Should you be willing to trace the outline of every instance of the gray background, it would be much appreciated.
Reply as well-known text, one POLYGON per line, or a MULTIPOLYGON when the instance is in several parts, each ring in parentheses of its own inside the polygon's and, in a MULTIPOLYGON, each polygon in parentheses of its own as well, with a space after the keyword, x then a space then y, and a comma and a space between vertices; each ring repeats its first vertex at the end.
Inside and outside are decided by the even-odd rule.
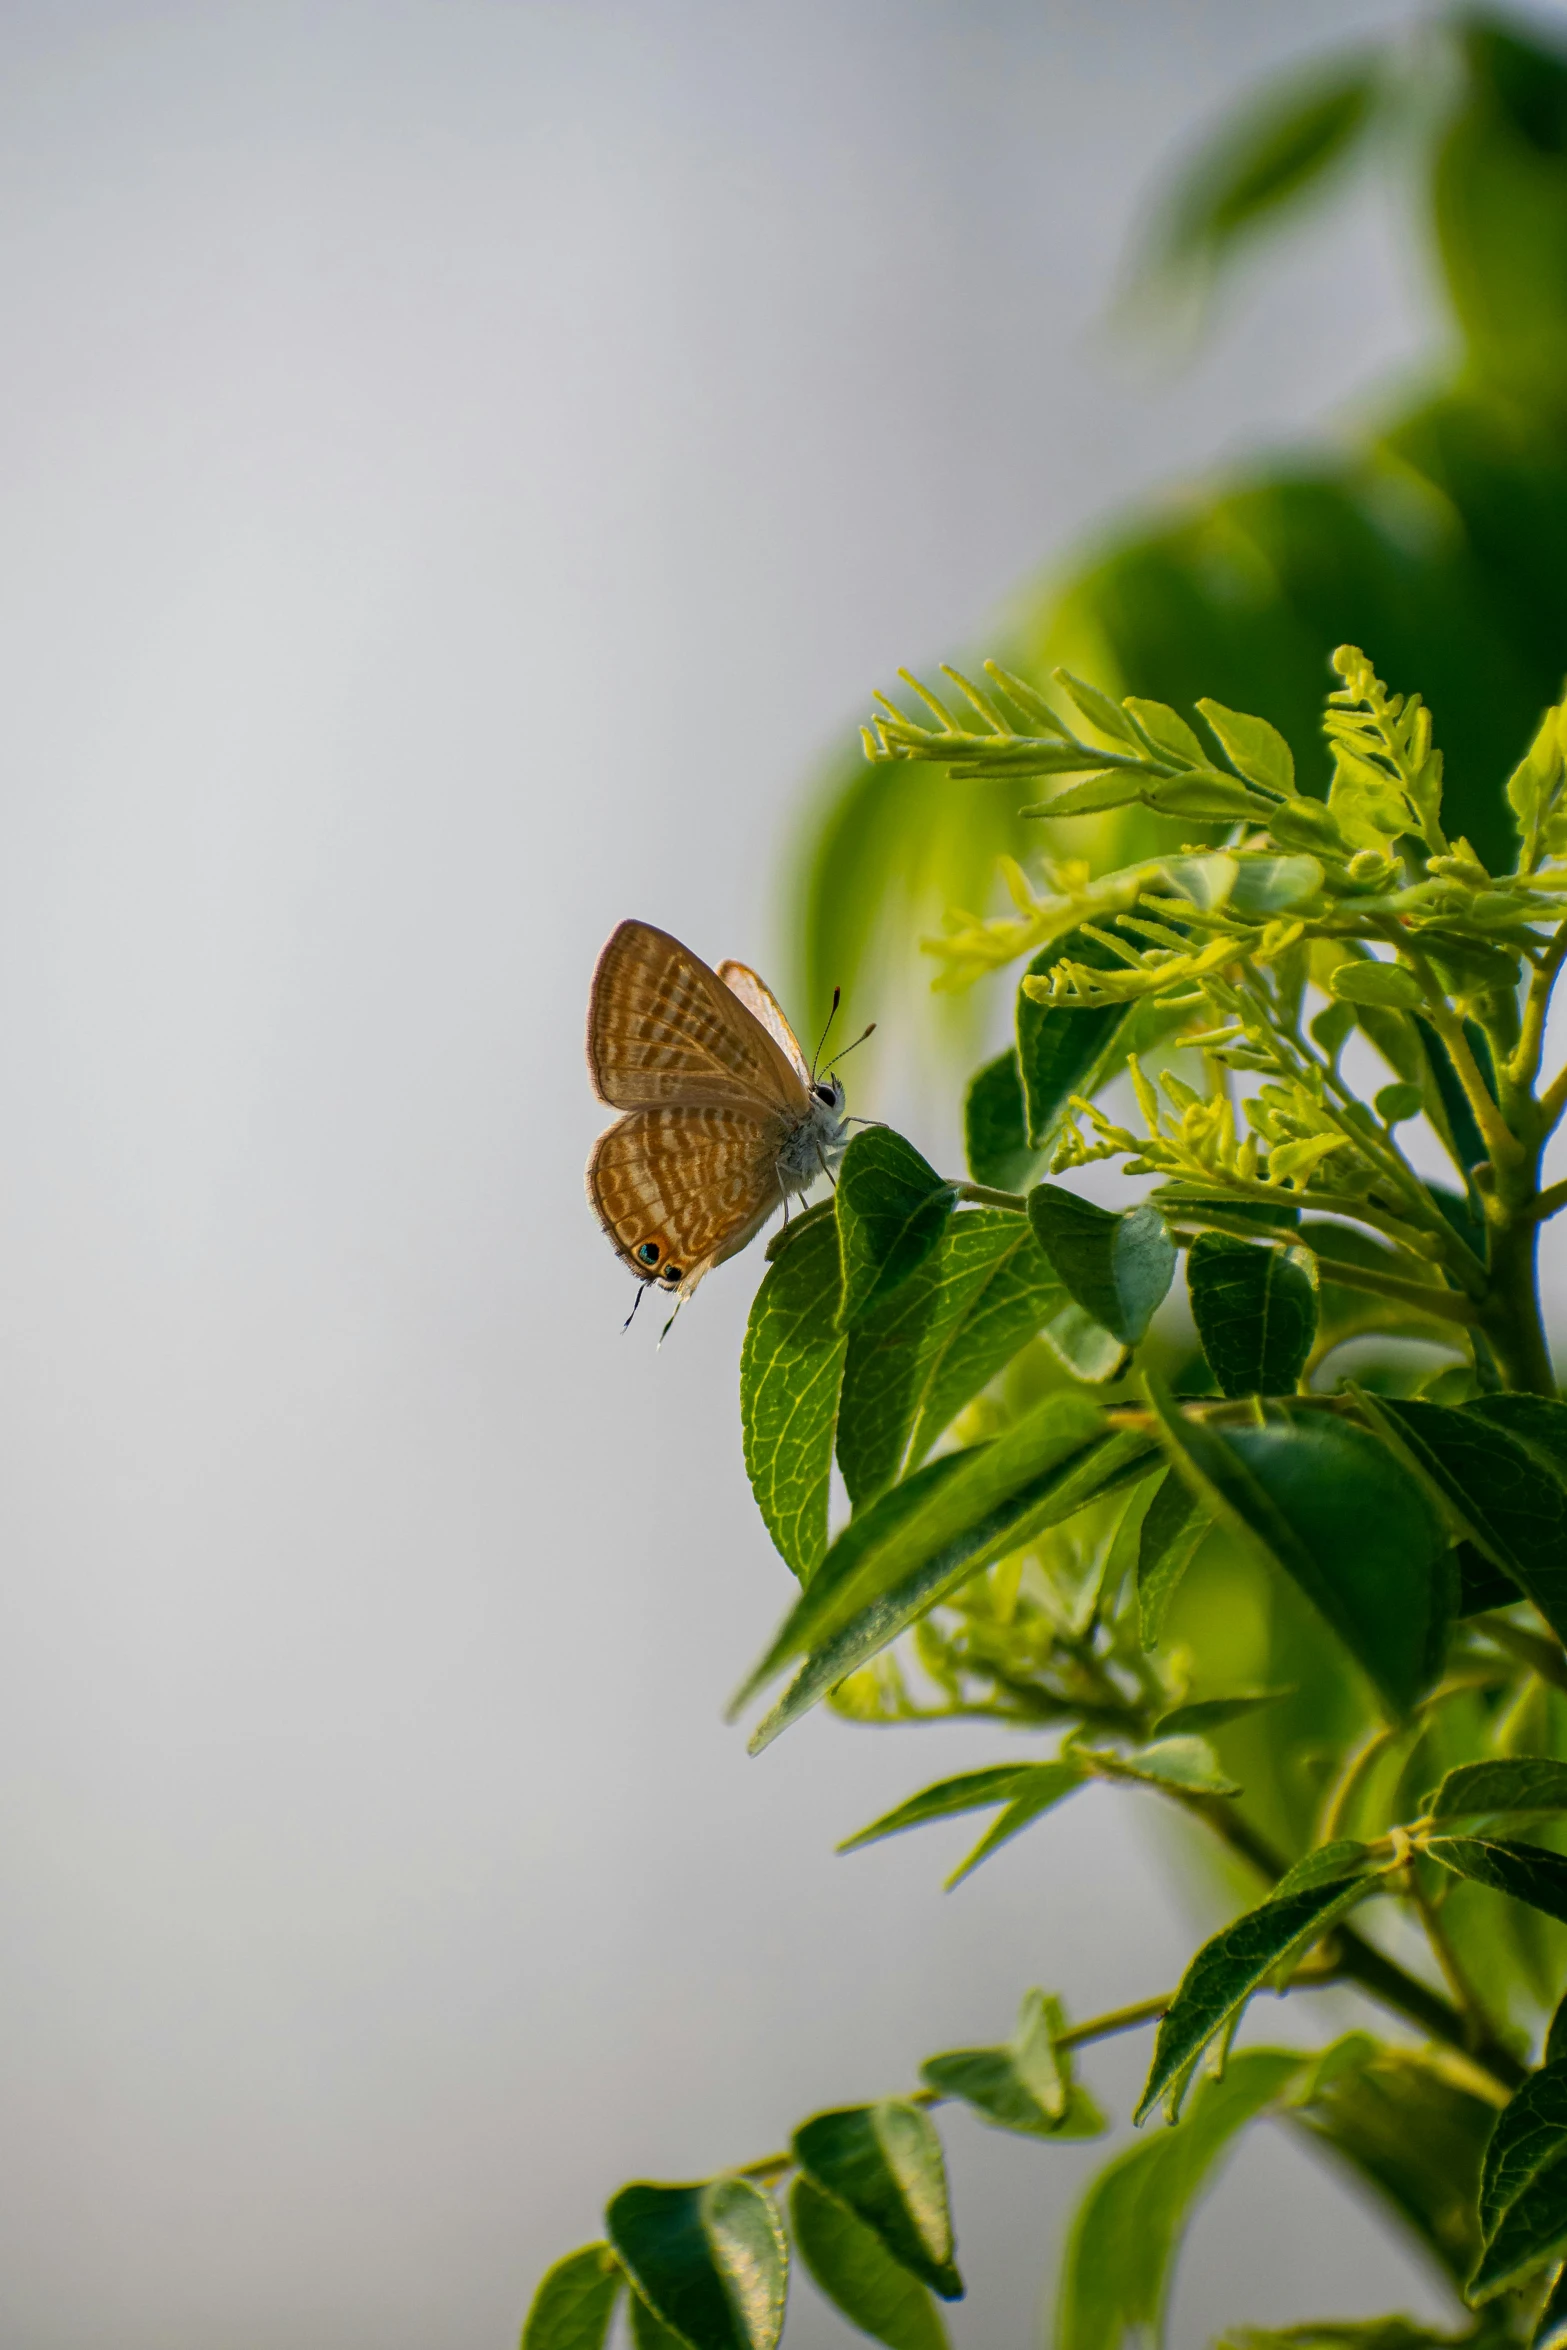
MULTIPOLYGON (((0 2167, 0 2338, 23 2347, 503 2344, 546 2260, 595 2231, 602 2194, 628 2175, 692 2176, 766 2150, 811 2103, 897 2089, 929 2048, 1002 2034, 1027 1982, 1058 1985, 1080 2014, 1170 1982, 1190 1932, 1131 1800, 1089 1797, 944 1900, 959 1831, 835 1861, 831 1843, 921 1780, 995 1751, 973 1734, 871 1735, 817 1720, 753 1765, 718 1708, 789 1591, 744 1490, 733 1385, 754 1259, 718 1275, 660 1356, 580 1198, 580 1162, 599 1120, 580 1065, 581 1008, 597 945, 628 910, 776 971, 790 824, 814 756, 897 664, 973 638, 1009 588, 1131 492, 1303 426, 1428 342, 1423 292, 1374 192, 1275 260, 1185 375, 1116 353, 1095 324, 1148 175, 1249 72, 1408 10, 1347 0, 569 5, 46 6, 11 0, 0 22, 0 453, 5 847, 0 864, 0 2167)), ((1183 2344, 1229 2321, 1437 2305, 1415 2271, 1281 2142, 1261 2137, 1199 2226, 1176 2310, 1183 2344)), ((987 2350, 1022 2342, 1082 2155, 991 2139, 952 2125, 961 2237, 978 2285, 954 2332, 987 2350)), ((1090 2067, 1122 2108, 1145 2043, 1090 2067)), ((802 2310, 800 2350, 842 2330, 802 2310)))

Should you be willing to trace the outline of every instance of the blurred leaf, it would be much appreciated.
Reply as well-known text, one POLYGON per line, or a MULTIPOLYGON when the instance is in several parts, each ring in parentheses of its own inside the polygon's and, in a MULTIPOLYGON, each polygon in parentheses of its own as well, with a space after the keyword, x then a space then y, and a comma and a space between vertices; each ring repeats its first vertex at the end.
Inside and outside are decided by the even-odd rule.
POLYGON ((838 1413, 838 1459, 852 1503, 857 1510, 892 1483, 908 1459, 916 1465, 965 1405, 1009 1362, 1059 1306, 1062 1294, 1052 1269, 1035 1242, 1026 1218, 1008 1211, 980 1208, 956 1213, 918 1270, 850 1338, 838 1413))
POLYGON ((1136 1345, 1146 1332, 1152 1314, 1170 1288, 1177 1253, 1159 1210, 1144 1206, 1116 1215, 1054 1184, 1039 1184, 1029 1196, 1029 1214, 1038 1241, 1066 1290, 1086 1313, 1126 1346, 1136 1345))
POLYGON ((1484 2249, 1469 2288, 1470 2302, 1478 2304, 1517 2284, 1567 2248, 1567 2060, 1560 2060, 1529 2076, 1499 2116, 1485 2155, 1478 2206, 1484 2249))
POLYGON ((1160 211, 1158 239, 1143 264, 1146 281, 1158 283, 1209 272, 1228 258, 1231 250, 1323 184, 1346 163, 1373 120, 1379 81, 1374 58, 1360 53, 1304 72, 1298 66, 1250 93, 1223 120, 1167 192, 1160 211))
MULTIPOLYGON (((1016 1046, 1029 1142, 1037 1149, 1049 1142, 1071 1095, 1089 1086, 1095 1071, 1114 1057, 1117 1040, 1129 1027, 1129 1007, 1119 1004, 1092 1010, 1076 1010, 1040 1004, 1020 986, 1015 1001, 1016 1046)), ((1099 941, 1078 930, 1046 947, 1029 962, 1026 976, 1041 976, 1065 958, 1098 969, 1120 968, 1120 959, 1099 941)))
POLYGON ((622 2270, 609 2245, 595 2242, 562 2258, 542 2278, 522 2330, 521 2350, 604 2350, 622 2282, 622 2270))
POLYGON ((1026 2135, 1070 2141, 1100 2134, 1106 2126, 1091 2098, 1072 2077, 1069 2051, 1056 2045, 1065 2026, 1058 2001, 1036 1989, 1025 1994, 1015 2032, 1007 2044, 996 2047, 948 2051, 928 2058, 921 2066, 922 2081, 938 2095, 961 2100, 991 2126, 1026 2135))
POLYGON ((845 1331, 856 1328, 913 1274, 939 1241, 954 1204, 954 1191, 909 1143, 890 1129, 882 1126, 866 1128, 851 1139, 837 1177, 837 1224, 842 1254, 843 1292, 838 1321, 845 1331))
POLYGON ((836 1846, 844 1854, 919 1825, 1009 1803, 1040 1765, 1015 1764, 978 1769, 935 1783, 910 1798, 836 1846))
POLYGON ((1357 1659, 1394 1715, 1405 1713, 1440 1666, 1454 1593, 1447 1572, 1447 1538, 1436 1509, 1416 1479, 1368 1432, 1324 1413, 1278 1406, 1264 1427, 1219 1429, 1187 1419, 1152 1378, 1148 1390, 1177 1466, 1200 1495, 1209 1514, 1229 1526, 1289 1573, 1357 1659))
POLYGON ((1567 63, 1543 26, 1475 12, 1461 28, 1466 100, 1450 120, 1436 158, 1434 194, 1437 235, 1446 282, 1475 368, 1525 401, 1551 403, 1567 374, 1567 161, 1561 130, 1567 63))
POLYGON ((797 2177, 791 2191, 791 2220, 796 2246, 814 2281, 851 2324, 890 2350, 944 2350, 949 2340, 945 2324, 926 2287, 889 2256, 876 2234, 833 2198, 820 2192, 807 2177, 797 2177))
POLYGON ((1302 1957, 1338 1917, 1366 1896, 1372 1886, 1365 1878, 1333 1879, 1275 1896, 1225 1927, 1198 1951, 1160 2025, 1152 2067, 1133 2119, 1142 2120, 1164 2096, 1179 2097, 1181 2085, 1204 2048, 1240 2011, 1278 1965, 1289 1959, 1302 1957))
POLYGON ((620 2190, 606 2209, 608 2238, 637 2291, 656 2317, 694 2350, 773 2350, 782 2329, 787 2282, 787 2244, 771 2198, 744 2178, 730 2175, 691 2185, 632 2184, 620 2190))
POLYGON ((1076 1302, 1068 1302, 1044 1326, 1042 1334, 1053 1355, 1074 1378, 1089 1384, 1106 1384, 1119 1376, 1126 1366, 1129 1350, 1076 1302))
POLYGON ((872 2105, 825 2112, 804 2122, 795 2132, 790 2147, 800 2168, 819 2190, 838 2201, 871 2230, 894 2261, 946 2299, 961 2298, 964 2288, 953 2262, 953 2241, 940 2136, 924 2112, 905 2100, 884 2100, 872 2105))
POLYGON ((1266 1706, 1275 1704, 1296 1693, 1291 1688, 1246 1690, 1219 1697, 1182 1704, 1160 1718, 1155 1727, 1161 1737, 1191 1732, 1204 1733, 1224 1727, 1266 1706))
POLYGON ((1075 1752, 1096 1757, 1112 1775, 1132 1781, 1202 1793, 1237 1795, 1241 1788, 1221 1769, 1211 1747, 1202 1736, 1184 1733, 1162 1735, 1151 1743, 1125 1752, 1103 1753, 1095 1749, 1078 1747, 1075 1752))
POLYGON ((690 2350, 685 2338, 662 2323, 639 2294, 632 2292, 628 2297, 630 2332, 633 2350, 690 2350))
POLYGON ((1567 1485, 1567 1403, 1527 1394, 1507 1393, 1477 1397, 1465 1407, 1471 1417, 1504 1429, 1537 1463, 1559 1482, 1567 1485))
POLYGON ((1436 1790, 1426 1798, 1426 1808, 1436 1818, 1473 1817, 1490 1814, 1567 1811, 1567 1763, 1552 1757, 1526 1755, 1480 1760, 1449 1770, 1436 1790))
POLYGON ((964 1106, 965 1159, 973 1181, 999 1190, 1025 1191, 1037 1175, 1041 1154, 1029 1143, 1023 1085, 1015 1044, 978 1070, 969 1083, 964 1106))
POLYGON ((1552 2284, 1538 2318, 1530 2342, 1530 2350, 1560 2350, 1567 2337, 1567 2267, 1562 2267, 1552 2284))
POLYGON ((1567 1922, 1567 1858, 1536 1845, 1490 1839, 1445 1837, 1432 1839, 1425 1848, 1431 1857, 1454 1873, 1523 1902, 1560 1921, 1567 1922))
POLYGON ((1153 2135, 1122 2152, 1094 2179, 1076 2213, 1067 2247, 1058 2300, 1056 2350, 1120 2350, 1130 2340, 1160 2339, 1171 2277, 1189 2212, 1235 2134, 1285 2095, 1304 2062, 1297 2052, 1249 2049, 1231 2056, 1223 2077, 1202 2082, 1182 2123, 1153 2135))
POLYGON ((1084 1774, 1071 1755, 1037 1765, 1020 1781, 1005 1811, 955 1871, 945 1881, 945 1889, 951 1890, 1000 1848, 1082 1784, 1084 1774))
POLYGON ((1188 1284, 1191 1306, 1204 1354, 1223 1395, 1234 1397, 1293 1393, 1309 1358, 1317 1331, 1317 1286, 1313 1260, 1307 1251, 1247 1242, 1216 1233, 1203 1233, 1193 1242, 1188 1255, 1188 1284))
POLYGON ((740 1386, 745 1465, 758 1506, 777 1549, 803 1581, 814 1571, 826 1549, 830 1476, 840 1383, 847 1343, 836 1327, 841 1290, 837 1224, 829 1217, 814 1223, 769 1267, 752 1303, 741 1357, 740 1386))
POLYGON ((1315 2084, 1309 2098, 1290 2117, 1320 2143, 1329 2146, 1385 2198, 1460 2287, 1471 2273, 1480 2245, 1476 2208, 1483 2153, 1496 2120, 1496 2108, 1450 2078, 1438 2056, 1370 2043, 1367 2060, 1340 2068, 1315 2084))
POLYGON ((1167 1609, 1186 1569, 1213 1521, 1199 1499, 1174 1467, 1167 1469, 1149 1504, 1141 1525, 1136 1576, 1141 1646, 1148 1651, 1158 1646, 1167 1609))
POLYGON ((1567 1489, 1509 1429, 1467 1406, 1456 1410, 1418 1401, 1366 1398, 1367 1414, 1389 1429, 1400 1448, 1457 1515, 1469 1537, 1491 1562, 1515 1579, 1560 1637, 1567 1632, 1567 1489))

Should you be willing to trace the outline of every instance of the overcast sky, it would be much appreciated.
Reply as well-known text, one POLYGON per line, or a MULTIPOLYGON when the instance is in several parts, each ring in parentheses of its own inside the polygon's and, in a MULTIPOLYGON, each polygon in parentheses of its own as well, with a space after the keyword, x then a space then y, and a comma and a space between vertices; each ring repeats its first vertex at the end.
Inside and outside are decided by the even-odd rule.
MULTIPOLYGON (((1096 322, 1148 176, 1254 69, 1410 12, 1371 0, 824 0, 71 6, 11 0, 0 22, 0 534, 6 854, 0 864, 0 1868, 0 2337, 27 2350, 497 2350, 550 2258, 596 2232, 602 2197, 628 2175, 696 2176, 765 2151, 813 2104, 898 2090, 931 2048, 1002 2036, 1028 1983, 1058 1987, 1080 2014, 1170 1983, 1193 1934, 1130 1799, 1092 1793, 946 1899, 942 1834, 839 1861, 832 1843, 924 1779, 995 1754, 994 1738, 806 1724, 756 1764, 718 1714, 789 1592, 745 1489, 733 1391, 753 1258, 716 1276, 660 1356, 582 1202, 580 1166, 597 1124, 579 1041, 593 955, 624 913, 774 969, 792 815, 814 759, 899 663, 939 655, 1135 492, 1304 430, 1431 340, 1419 281, 1372 192, 1267 266, 1202 362, 1178 377, 1114 351, 1096 322)), ((1181 2346, 1232 2322, 1436 2306, 1414 2269, 1284 2144, 1263 2136, 1199 2227, 1176 2313, 1181 2346)), ((1067 2201, 1097 2153, 1027 2147, 953 2123, 950 2139, 971 2297, 953 2332, 971 2350, 1022 2344, 1067 2201)), ((1088 2068, 1124 2113, 1143 2044, 1088 2068)), ((794 2350, 845 2338, 802 2306, 794 2350)))

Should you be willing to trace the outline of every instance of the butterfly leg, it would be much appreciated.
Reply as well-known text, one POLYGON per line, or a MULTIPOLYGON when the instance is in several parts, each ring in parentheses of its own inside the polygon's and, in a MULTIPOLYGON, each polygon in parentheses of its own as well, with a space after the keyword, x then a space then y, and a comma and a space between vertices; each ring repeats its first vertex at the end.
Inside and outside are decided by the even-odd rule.
POLYGON ((817 1154, 821 1170, 826 1176, 835 1193, 838 1185, 818 1142, 817 1146, 817 1154))

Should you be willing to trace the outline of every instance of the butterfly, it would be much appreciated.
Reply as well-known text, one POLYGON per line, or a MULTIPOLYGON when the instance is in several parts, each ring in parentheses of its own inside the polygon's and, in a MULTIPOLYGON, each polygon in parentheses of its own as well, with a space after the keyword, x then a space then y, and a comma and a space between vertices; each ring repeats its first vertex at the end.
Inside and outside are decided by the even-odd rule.
POLYGON ((837 1165, 848 1143, 843 1086, 835 1077, 815 1077, 777 1001, 753 970, 732 960, 711 969, 675 938, 643 921, 620 923, 600 955, 591 986, 587 1032, 587 1065, 600 1100, 625 1113, 595 1144, 585 1173, 589 1202, 621 1259, 644 1285, 655 1283, 684 1301, 714 1266, 742 1250, 776 1209, 837 1165))

